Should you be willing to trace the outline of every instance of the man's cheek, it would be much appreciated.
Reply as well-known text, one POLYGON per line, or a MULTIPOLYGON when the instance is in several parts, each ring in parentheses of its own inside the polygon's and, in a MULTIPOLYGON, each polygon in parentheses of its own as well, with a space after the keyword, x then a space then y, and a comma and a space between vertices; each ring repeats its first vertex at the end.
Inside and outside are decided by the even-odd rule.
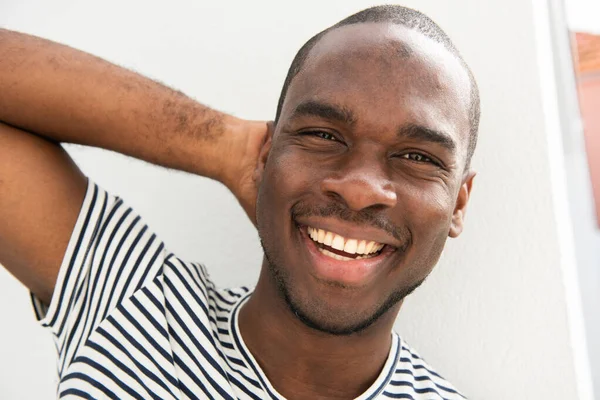
MULTIPOLYGON (((308 160, 302 153, 296 152, 285 152, 275 161, 273 171, 273 184, 276 185, 281 195, 285 195, 289 197, 294 197, 301 196, 317 187, 320 179, 322 179, 323 170, 319 165, 315 165, 314 161, 308 160)), ((288 199, 293 201, 295 199, 288 199)))

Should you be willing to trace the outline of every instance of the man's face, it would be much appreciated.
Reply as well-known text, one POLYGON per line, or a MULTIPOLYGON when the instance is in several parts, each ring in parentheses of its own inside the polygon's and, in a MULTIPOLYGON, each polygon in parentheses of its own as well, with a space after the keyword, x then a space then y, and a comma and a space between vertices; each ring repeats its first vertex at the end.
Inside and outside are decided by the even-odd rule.
POLYGON ((270 152, 261 177, 257 209, 258 226, 266 257, 265 262, 291 309, 308 325, 330 333, 347 334, 367 327, 422 282, 438 261, 447 237, 459 235, 472 177, 464 172, 469 134, 468 116, 470 87, 468 76, 457 59, 437 43, 413 31, 390 24, 356 24, 336 29, 325 35, 311 51, 301 71, 291 83, 272 140, 270 152))

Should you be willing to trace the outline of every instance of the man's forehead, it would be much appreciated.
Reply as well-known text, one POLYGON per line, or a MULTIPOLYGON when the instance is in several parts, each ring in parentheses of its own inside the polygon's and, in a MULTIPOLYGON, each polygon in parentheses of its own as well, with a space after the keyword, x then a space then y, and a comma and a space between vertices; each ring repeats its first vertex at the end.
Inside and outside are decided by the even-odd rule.
POLYGON ((335 101, 339 105, 350 107, 359 113, 378 102, 378 113, 398 114, 405 112, 419 120, 409 121, 426 125, 427 119, 431 121, 431 128, 469 132, 468 114, 470 98, 470 84, 469 77, 459 60, 442 45, 419 33, 402 26, 378 23, 363 23, 336 28, 324 35, 310 52, 300 72, 292 82, 288 91, 283 111, 289 117, 298 104, 314 99, 335 101))
POLYGON ((419 62, 449 73, 457 73, 465 78, 467 84, 469 80, 465 70, 456 56, 449 51, 443 44, 436 41, 415 30, 405 26, 387 22, 385 23, 361 23, 343 26, 331 30, 322 36, 310 51, 305 62, 307 66, 323 58, 334 59, 338 57, 338 61, 351 60, 359 61, 366 59, 372 61, 379 57, 390 63, 397 62, 419 62))
POLYGON ((324 54, 332 56, 340 54, 348 55, 354 52, 358 55, 361 48, 368 48, 374 52, 381 50, 382 47, 391 51, 396 50, 396 55, 402 58, 412 55, 415 50, 418 54, 420 48, 437 44, 421 34, 407 27, 395 24, 387 23, 376 23, 370 22, 342 26, 332 29, 323 35, 311 50, 307 58, 307 62, 324 54))

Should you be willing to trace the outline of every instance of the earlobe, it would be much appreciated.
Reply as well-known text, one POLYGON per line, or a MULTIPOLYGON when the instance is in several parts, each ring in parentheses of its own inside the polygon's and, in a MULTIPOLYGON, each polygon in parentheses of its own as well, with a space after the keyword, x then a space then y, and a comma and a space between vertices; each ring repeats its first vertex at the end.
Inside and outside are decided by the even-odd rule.
POLYGON ((472 187, 473 180, 476 174, 476 173, 472 171, 467 174, 463 182, 459 191, 449 230, 448 236, 452 238, 456 238, 462 233, 464 225, 464 219, 472 187))

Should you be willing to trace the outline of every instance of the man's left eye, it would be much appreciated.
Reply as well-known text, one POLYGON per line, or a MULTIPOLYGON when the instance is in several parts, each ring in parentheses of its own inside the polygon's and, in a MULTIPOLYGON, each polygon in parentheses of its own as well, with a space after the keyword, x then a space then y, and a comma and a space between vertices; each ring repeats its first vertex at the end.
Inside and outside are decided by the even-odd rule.
POLYGON ((410 153, 406 153, 401 156, 403 158, 411 160, 416 162, 429 163, 433 163, 432 159, 420 153, 412 152, 410 153))
POLYGON ((312 134, 323 139, 331 141, 337 141, 336 137, 330 133, 322 131, 314 131, 310 133, 312 134))

